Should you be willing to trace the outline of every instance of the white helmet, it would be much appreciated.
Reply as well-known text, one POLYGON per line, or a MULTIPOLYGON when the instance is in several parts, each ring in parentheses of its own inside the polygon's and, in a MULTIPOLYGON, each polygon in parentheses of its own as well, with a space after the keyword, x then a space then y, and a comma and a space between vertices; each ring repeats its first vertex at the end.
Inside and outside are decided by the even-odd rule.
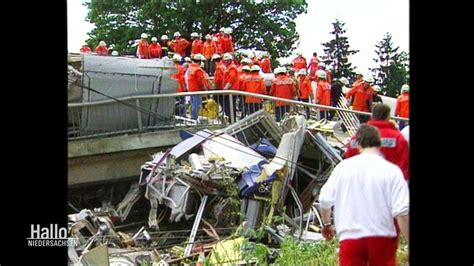
POLYGON ((251 70, 250 66, 246 65, 242 67, 242 71, 250 71, 251 70))
POLYGON ((166 35, 162 35, 161 38, 161 40, 168 40, 168 36, 166 35))
POLYGON ((212 41, 217 42, 218 40, 218 38, 216 37, 212 37, 212 41))
POLYGON ((112 51, 111 55, 114 56, 118 56, 118 52, 114 50, 115 51, 112 51))
POLYGON ((339 81, 344 85, 347 86, 349 84, 349 80, 347 78, 343 77, 341 77, 340 79, 339 77, 339 81))
POLYGON ((404 84, 401 88, 401 92, 409 92, 409 85, 408 84, 404 84))
POLYGON ((374 81, 373 77, 370 75, 364 75, 363 81, 364 79, 364 81, 369 83, 373 83, 374 81))
POLYGON ((320 67, 325 68, 326 66, 326 64, 322 62, 321 62, 317 65, 320 67))
POLYGON ((374 91, 379 92, 381 91, 381 89, 379 85, 374 85, 373 87, 374 91))
POLYGON ((364 76, 362 72, 360 70, 356 70, 355 72, 355 76, 356 75, 364 76))
POLYGON ((225 53, 223 56, 223 60, 232 60, 233 58, 231 54, 229 53, 225 53))
POLYGON ((321 78, 326 79, 326 72, 323 70, 317 70, 316 73, 317 77, 321 78))
POLYGON ((212 58, 210 59, 214 60, 217 59, 222 58, 219 54, 213 54, 212 58))
POLYGON ((173 36, 175 37, 179 37, 182 35, 178 32, 175 32, 173 36))
POLYGON ((177 54, 174 54, 172 59, 173 59, 174 62, 180 62, 182 59, 181 55, 177 54))
POLYGON ((195 60, 199 60, 201 61, 205 60, 204 56, 201 54, 199 53, 192 56, 194 57, 191 59, 195 60))
POLYGON ((301 69, 298 71, 298 75, 307 75, 306 69, 301 69))
POLYGON ((247 57, 251 59, 253 59, 255 56, 256 55, 252 52, 250 50, 247 54, 247 57))
POLYGON ((243 58, 241 61, 242 64, 250 64, 253 62, 248 58, 243 58))
POLYGON ((206 40, 211 40, 212 39, 211 35, 207 34, 205 37, 206 40))
POLYGON ((226 28, 225 27, 221 27, 219 31, 222 32, 224 32, 226 28))
POLYGON ((189 62, 191 62, 191 58, 189 57, 185 57, 185 62, 191 63, 189 62))
POLYGON ((193 37, 199 37, 199 34, 195 32, 193 32, 193 34, 192 32, 190 36, 193 37))
POLYGON ((146 33, 142 33, 141 36, 142 39, 144 39, 148 38, 148 35, 146 33))
POLYGON ((153 42, 157 42, 158 41, 156 37, 152 37, 151 40, 153 42))
POLYGON ((253 65, 250 69, 251 72, 257 71, 258 72, 262 69, 257 65, 253 65))
POLYGON ((232 30, 230 27, 228 29, 227 27, 224 31, 225 34, 232 34, 232 30))
POLYGON ((99 44, 99 46, 106 46, 106 45, 105 41, 100 41, 99 44))
POLYGON ((287 72, 286 68, 282 67, 278 67, 274 70, 274 74, 278 74, 285 73, 287 72))

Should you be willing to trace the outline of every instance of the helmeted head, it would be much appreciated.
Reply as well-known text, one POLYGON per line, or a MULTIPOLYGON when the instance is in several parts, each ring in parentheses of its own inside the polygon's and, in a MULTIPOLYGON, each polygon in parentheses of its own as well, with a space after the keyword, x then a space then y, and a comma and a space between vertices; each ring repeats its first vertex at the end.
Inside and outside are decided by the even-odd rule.
POLYGON ((370 75, 364 75, 363 81, 368 83, 370 84, 374 82, 374 80, 372 76, 370 75))
POLYGON ((229 35, 232 34, 232 28, 228 27, 229 28, 225 28, 224 33, 225 34, 229 35))
POLYGON ((298 73, 299 76, 303 76, 307 75, 306 69, 303 68, 299 70, 298 73))
POLYGON ((217 61, 222 59, 222 57, 218 54, 213 54, 212 58, 210 59, 213 60, 217 61))
POLYGON ((181 36, 180 32, 176 31, 178 32, 175 32, 173 36, 176 38, 182 37, 181 36))
POLYGON ((226 28, 225 27, 221 27, 219 30, 219 32, 224 33, 224 32, 226 28))
POLYGON ((174 54, 173 57, 173 61, 176 62, 181 62, 182 58, 182 56, 178 54, 174 54))
POLYGON ((99 46, 105 47, 106 45, 105 41, 100 41, 99 44, 99 46))
POLYGON ((321 61, 318 65, 319 68, 325 69, 326 68, 326 64, 322 62, 321 61))
POLYGON ((321 79, 326 79, 326 72, 323 70, 317 70, 316 73, 317 77, 321 79))
POLYGON ((246 65, 242 67, 242 71, 249 72, 250 72, 250 66, 246 65))
POLYGON ((118 52, 114 50, 115 51, 112 51, 111 55, 114 56, 118 56, 118 52))
POLYGON ((405 93, 409 92, 409 85, 408 84, 404 84, 401 88, 401 93, 405 93))
POLYGON ((302 56, 302 52, 298 52, 295 54, 299 57, 302 56))
POLYGON ((205 37, 206 40, 212 40, 212 39, 211 35, 207 34, 205 37))
POLYGON ((199 34, 196 32, 192 32, 194 33, 191 33, 190 37, 191 35, 191 38, 199 38, 199 34))
POLYGON ((252 63, 252 61, 248 58, 244 58, 241 60, 241 64, 246 65, 248 65, 252 63))
POLYGON ((374 84, 373 89, 375 92, 380 92, 381 91, 381 87, 379 85, 375 85, 374 84))
POLYGON ((262 69, 257 65, 254 65, 250 68, 250 72, 258 72, 262 69))
POLYGON ((169 39, 167 35, 162 35, 161 38, 162 41, 165 41, 169 39))
POLYGON ((225 53, 223 56, 223 60, 229 62, 227 61, 232 61, 233 59, 232 55, 229 53, 225 53))
POLYGON ((148 37, 149 36, 145 33, 142 33, 141 36, 142 39, 147 39, 148 37))
POLYGON ((185 57, 184 61, 185 59, 185 62, 189 63, 192 62, 190 57, 185 57))
POLYGON ((206 60, 205 59, 203 55, 199 53, 194 55, 193 54, 192 61, 198 62, 206 60))
POLYGON ((286 68, 282 67, 278 67, 274 70, 274 74, 277 75, 282 74, 286 74, 287 72, 286 68))
POLYGON ((347 86, 349 84, 349 80, 347 78, 343 77, 342 77, 338 79, 339 82, 345 86, 347 86))
POLYGON ((364 76, 362 72, 360 70, 356 70, 355 73, 357 79, 358 77, 358 79, 363 77, 364 76))
POLYGON ((152 37, 151 40, 151 41, 155 43, 159 40, 155 37, 152 37))

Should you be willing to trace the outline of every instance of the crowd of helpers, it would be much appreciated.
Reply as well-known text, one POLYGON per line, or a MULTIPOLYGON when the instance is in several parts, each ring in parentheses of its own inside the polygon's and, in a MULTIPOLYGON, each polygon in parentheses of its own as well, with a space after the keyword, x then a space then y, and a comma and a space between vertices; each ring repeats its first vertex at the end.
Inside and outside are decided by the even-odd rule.
MULTIPOLYGON (((148 43, 148 35, 142 32, 140 40, 135 42, 136 56, 142 59, 153 59, 165 57, 171 57, 179 71, 172 76, 178 81, 177 92, 210 90, 213 86, 215 90, 230 89, 256 93, 328 106, 336 106, 341 95, 345 95, 353 110, 370 112, 374 104, 382 102, 382 98, 378 94, 381 90, 380 86, 374 84, 374 79, 370 74, 366 75, 357 70, 354 77, 342 77, 334 80, 331 72, 314 52, 309 64, 301 52, 296 53, 296 57, 292 60, 290 68, 278 67, 272 71, 270 56, 266 51, 257 55, 252 51, 237 53, 234 49, 232 37, 232 29, 222 27, 219 32, 205 35, 204 40, 196 31, 190 34, 192 40, 188 41, 178 32, 173 33, 173 39, 169 40, 167 35, 162 35, 159 43, 156 37, 151 37, 151 43, 148 43), (275 76, 270 88, 266 88, 261 74, 274 72, 275 76), (209 76, 214 76, 214 85, 209 84, 209 76), (317 82, 314 91, 312 82, 317 82), (349 79, 353 80, 351 85, 349 79)), ((401 89, 401 93, 397 100, 395 115, 404 118, 409 118, 409 87, 406 83, 401 89)), ((254 97, 245 97, 241 100, 244 106, 235 106, 242 109, 242 115, 248 115, 262 108, 262 100, 254 97)), ((113 50, 113 46, 107 47, 105 41, 101 41, 94 51, 98 55, 118 55, 117 51, 113 50)), ((276 121, 280 121, 282 115, 290 110, 290 104, 278 100, 275 104, 276 121)), ((230 104, 228 96, 218 96, 218 102, 222 105, 226 116, 230 117, 230 104)), ((333 120, 335 112, 320 108, 319 113, 320 119, 333 120)), ((199 106, 201 97, 191 97, 193 107, 199 106)), ((85 44, 81 49, 81 53, 92 53, 91 49, 85 44)), ((360 115, 359 119, 362 124, 370 118, 360 115)), ((193 108, 192 118, 197 120, 197 111, 193 108)), ((398 125, 401 131, 405 124, 402 120, 398 125)), ((309 115, 309 108, 305 108, 305 113, 309 115)), ((232 97, 234 101, 240 97, 232 97)))

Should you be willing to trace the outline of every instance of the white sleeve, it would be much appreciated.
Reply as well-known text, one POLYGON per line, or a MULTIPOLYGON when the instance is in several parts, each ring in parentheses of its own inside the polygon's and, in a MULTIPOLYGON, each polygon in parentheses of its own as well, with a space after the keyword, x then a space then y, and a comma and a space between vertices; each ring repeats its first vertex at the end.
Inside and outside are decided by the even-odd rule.
POLYGON ((403 215, 407 215, 409 212, 409 191, 407 183, 404 179, 403 174, 400 169, 396 166, 395 179, 392 183, 391 190, 392 217, 395 217, 403 215))
POLYGON ((335 200, 336 180, 338 177, 340 171, 340 167, 338 167, 342 164, 338 164, 340 165, 336 166, 328 180, 326 182, 321 189, 321 191, 319 197, 319 201, 321 208, 327 209, 331 208, 334 204, 335 200))

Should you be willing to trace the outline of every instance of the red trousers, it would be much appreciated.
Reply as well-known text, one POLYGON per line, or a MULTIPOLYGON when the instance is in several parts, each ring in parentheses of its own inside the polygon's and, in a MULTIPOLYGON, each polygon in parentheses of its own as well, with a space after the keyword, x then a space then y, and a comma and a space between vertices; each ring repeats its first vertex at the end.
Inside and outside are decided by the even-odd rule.
POLYGON ((398 244, 398 238, 382 237, 367 237, 359 239, 347 239, 340 242, 339 259, 339 264, 342 266, 384 266, 396 266, 396 252, 398 244))

